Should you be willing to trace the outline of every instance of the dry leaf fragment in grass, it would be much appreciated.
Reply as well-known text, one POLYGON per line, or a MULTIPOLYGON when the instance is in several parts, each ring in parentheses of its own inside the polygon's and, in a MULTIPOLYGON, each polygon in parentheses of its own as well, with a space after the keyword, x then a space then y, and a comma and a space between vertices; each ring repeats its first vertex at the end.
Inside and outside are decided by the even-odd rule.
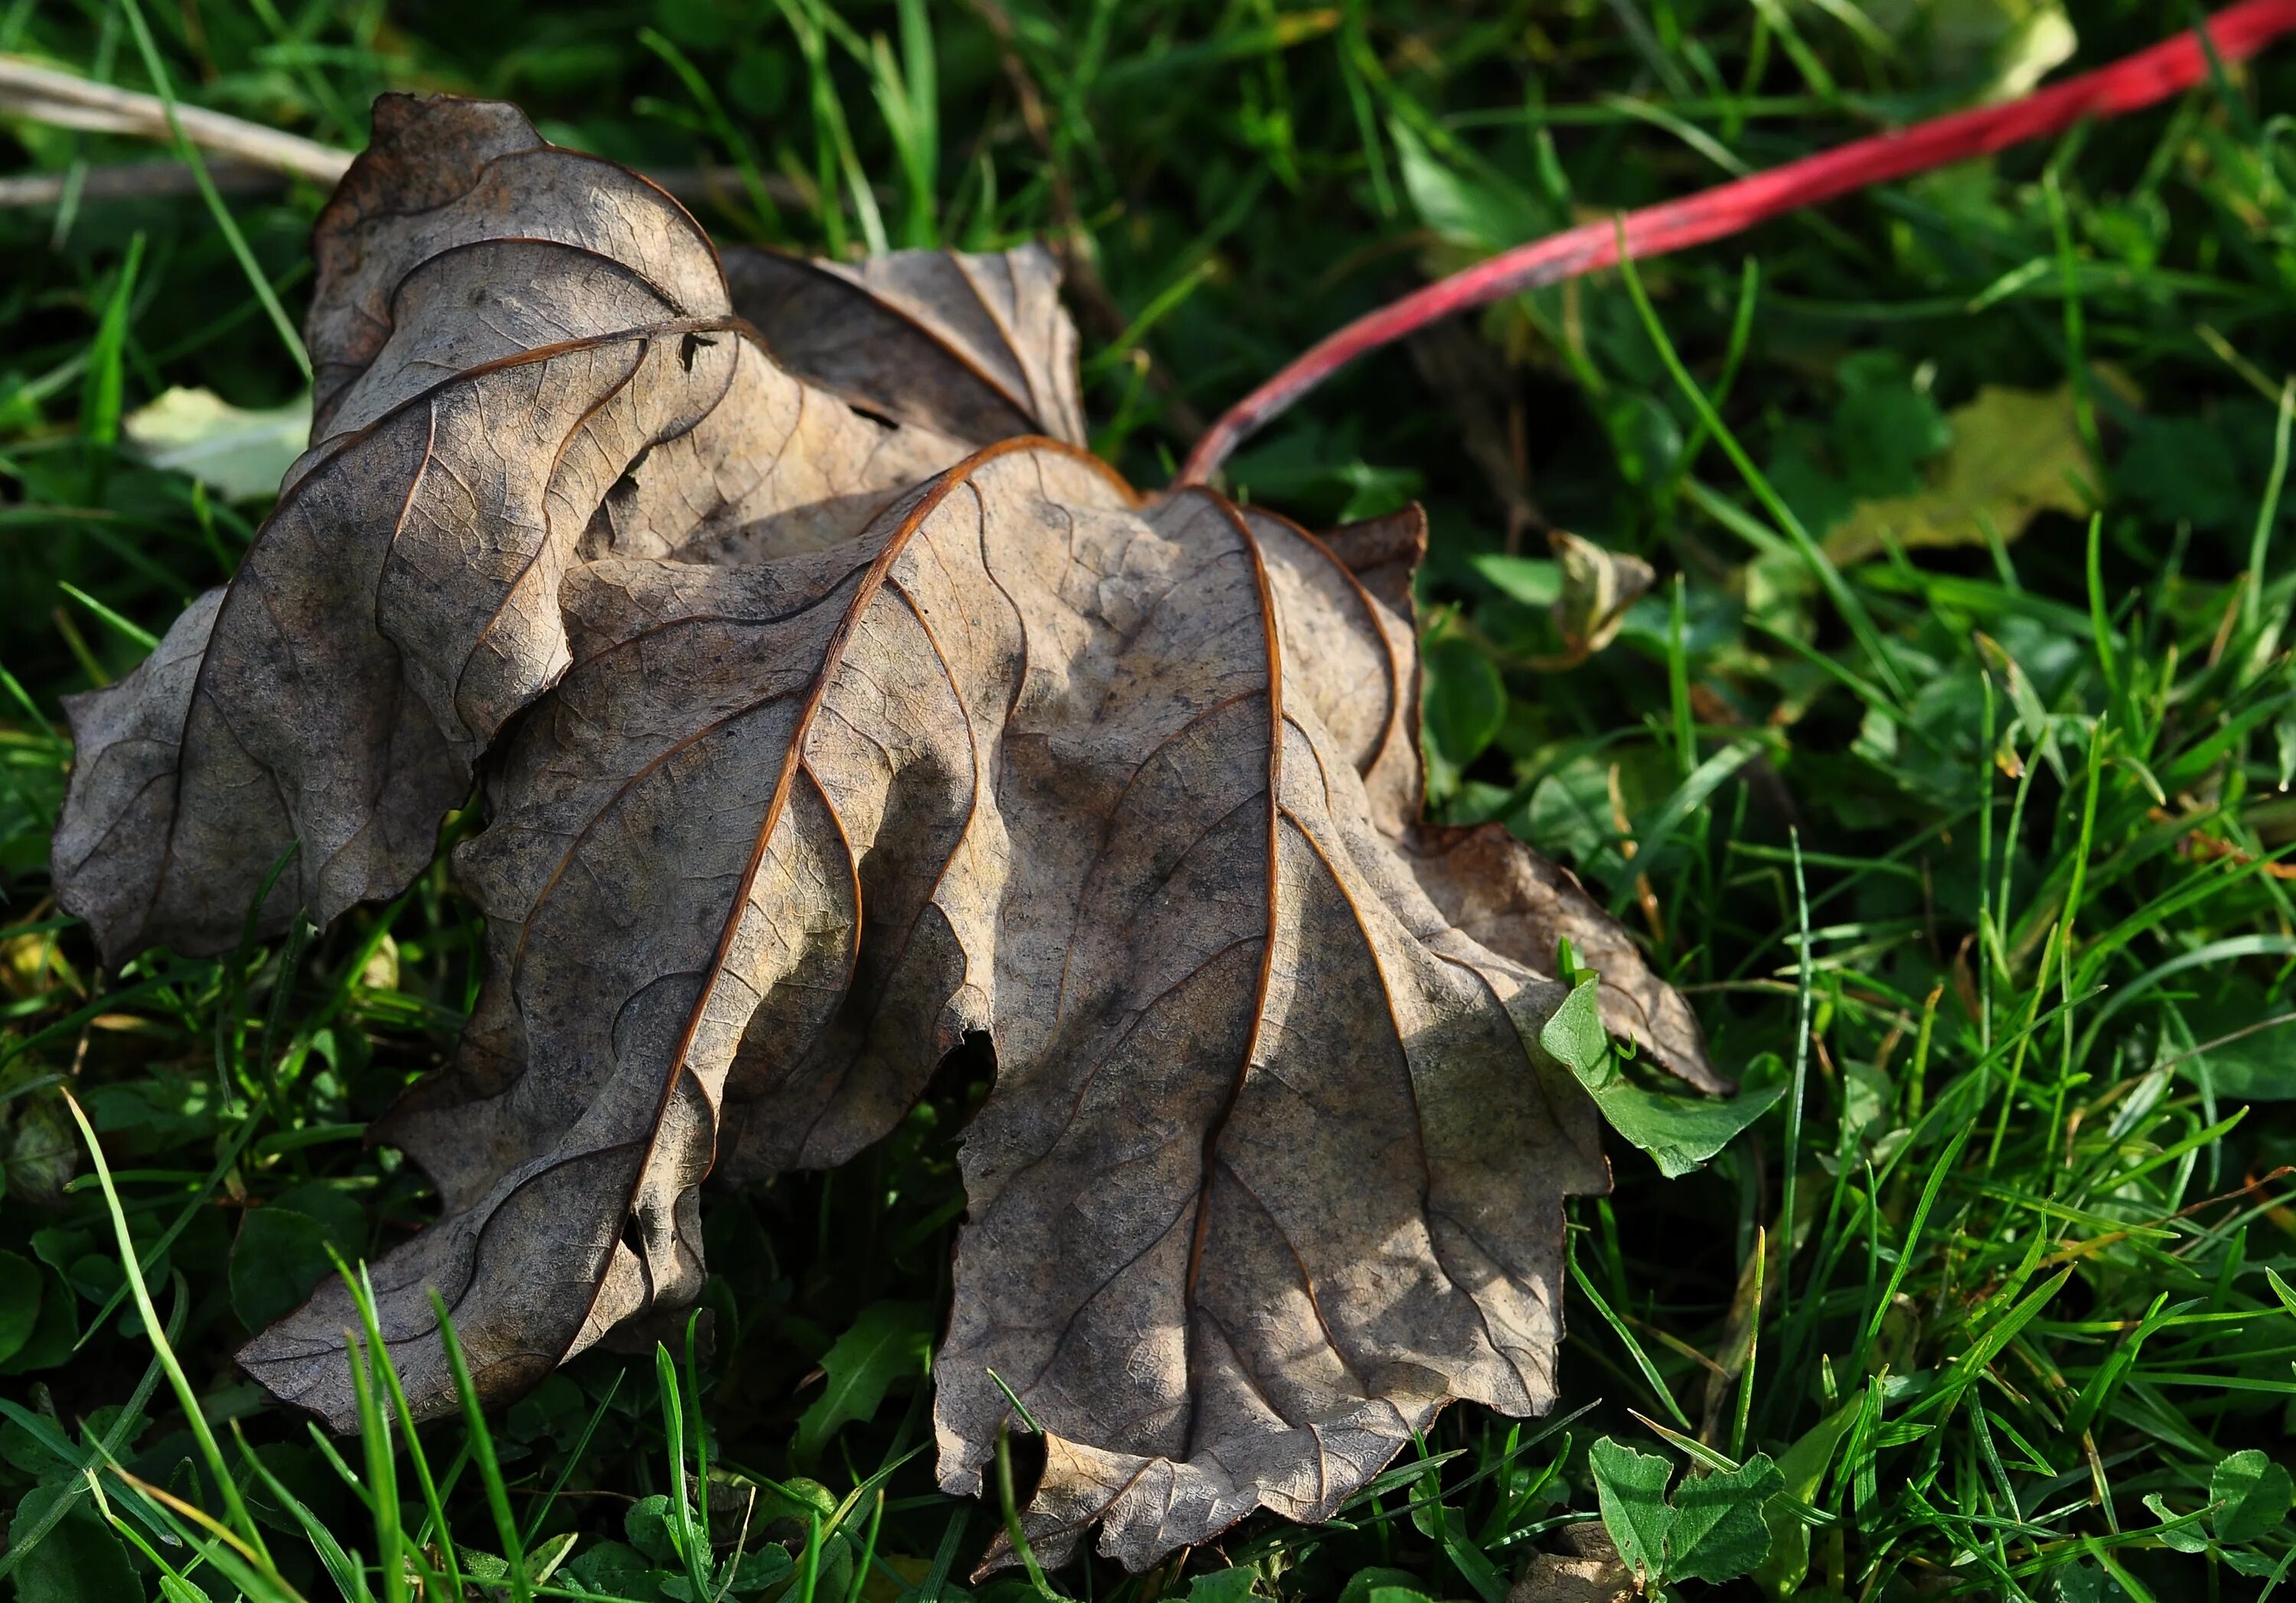
MULTIPOLYGON (((436 1180, 443 1217, 373 1266, 382 1330, 418 1413, 454 1405, 429 1294, 443 1294, 484 1394, 506 1397, 618 1328, 700 1291, 699 1183, 838 1163, 892 1127, 944 1055, 976 1034, 995 1049, 996 1088, 967 1133, 954 1309, 935 1371, 941 1484, 972 1492, 1016 1392, 1051 1438, 1028 1533, 1054 1560, 1099 1521, 1103 1550, 1138 1569, 1262 1508, 1324 1518, 1454 1398, 1530 1414, 1554 1400, 1565 1197, 1608 1187, 1592 1104, 1538 1037, 1566 990, 1545 973, 1562 937, 1603 971, 1604 1019, 1695 1084, 1715 1086, 1688 1010, 1572 879, 1500 832, 1423 826, 1408 577, 1425 538, 1415 512, 1317 537, 1200 487, 1144 499, 1081 449, 1073 341, 1043 254, 901 256, 855 268, 718 254, 676 202, 619 167, 545 145, 511 107, 391 96, 316 233, 315 439, 231 585, 196 602, 135 675, 70 707, 80 753, 53 861, 59 893, 115 961, 155 942, 202 953, 233 945, 267 873, 286 858, 259 927, 395 894, 430 862, 441 818, 480 786, 486 823, 455 859, 488 921, 485 987, 452 1067, 414 1089, 379 1129, 436 1180)), ((350 1427, 347 1298, 332 1285, 247 1345, 242 1362, 279 1396, 350 1427)))
POLYGON ((1632 1603, 1641 1593, 1635 1579, 1621 1562, 1616 1547, 1598 1523, 1567 1526, 1562 1538, 1570 1553, 1540 1552, 1533 1555, 1521 1576, 1508 1593, 1506 1603, 1632 1603))

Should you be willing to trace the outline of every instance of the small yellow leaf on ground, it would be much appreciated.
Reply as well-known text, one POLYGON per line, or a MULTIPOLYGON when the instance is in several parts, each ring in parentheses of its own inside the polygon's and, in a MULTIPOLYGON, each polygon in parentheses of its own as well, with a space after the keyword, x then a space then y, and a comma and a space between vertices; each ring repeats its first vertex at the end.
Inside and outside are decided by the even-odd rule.
POLYGON ((2096 467, 2078 428, 2074 397, 2069 386, 2044 393, 1989 385, 1949 416, 1954 443, 1932 467, 1930 484, 1915 495, 1863 502, 1822 543, 1826 554, 1837 566, 1850 566, 1884 552, 1892 541, 1902 549, 1983 545, 1988 522, 2004 542, 2015 540, 2035 516, 2046 510, 2085 515, 2090 509, 2096 467))
POLYGON ((305 450, 311 421, 311 401, 307 395, 275 409, 247 409, 234 405, 208 389, 174 387, 124 419, 124 431, 131 446, 152 466, 182 471, 205 483, 212 492, 231 502, 274 495, 284 473, 305 450))

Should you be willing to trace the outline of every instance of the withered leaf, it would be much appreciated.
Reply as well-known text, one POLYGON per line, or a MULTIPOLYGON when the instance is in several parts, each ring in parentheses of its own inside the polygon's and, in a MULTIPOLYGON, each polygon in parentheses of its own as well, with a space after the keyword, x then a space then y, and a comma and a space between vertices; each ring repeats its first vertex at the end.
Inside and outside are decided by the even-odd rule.
POLYGON ((854 264, 805 259, 755 249, 729 249, 724 261, 733 307, 759 331, 776 364, 792 375, 825 387, 890 417, 979 446, 1028 432, 1084 445, 1085 427, 1076 380, 1077 335, 1058 299, 1059 273, 1049 249, 1035 244, 995 257, 920 250, 902 251, 854 264))
POLYGON ((849 537, 898 491, 964 454, 964 443, 920 428, 887 428, 777 368, 732 310, 713 247, 676 201, 620 167, 545 144, 512 107, 382 98, 372 143, 323 215, 314 240, 321 273, 308 329, 316 372, 313 446, 286 476, 279 503, 229 586, 201 598, 131 679, 67 705, 81 755, 53 851, 59 895, 114 959, 152 943, 203 954, 232 946, 264 879, 291 846, 300 848, 262 911, 261 931, 275 931, 300 906, 323 924, 355 902, 395 895, 432 858, 439 821, 470 793, 474 763, 506 721, 551 685, 570 660, 556 594, 570 569, 596 553, 741 560, 849 537))
MULTIPOLYGON (((1054 1559, 1100 1521, 1103 1549, 1137 1569, 1259 1508, 1325 1518, 1452 1399, 1531 1413, 1554 1401, 1564 1197, 1608 1186, 1592 1105, 1538 1040, 1565 990, 1545 972, 1562 936, 1603 971, 1604 1019, 1694 1084, 1716 1085, 1688 1010, 1573 880, 1501 833, 1422 825, 1410 574, 1425 540, 1416 512, 1318 538, 1199 488, 1144 500, 1080 447, 1070 331, 1040 256, 898 258, 857 269, 747 258, 734 299, 692 220, 638 178, 542 143, 508 108, 394 98, 322 225, 312 345, 324 367, 314 444, 231 588, 196 605, 136 675, 72 709, 83 748, 55 857, 59 889, 117 956, 151 941, 221 945, 288 845, 299 849, 266 917, 332 913, 406 883, 477 774, 486 818, 455 864, 488 917, 487 977, 454 1064, 412 1091, 381 1128, 437 1182, 442 1218, 372 1268, 383 1333, 418 1412, 454 1405, 429 1296, 444 1296, 483 1393, 504 1397, 616 1329, 693 1298, 702 1284, 699 1184, 838 1163, 891 1128, 948 1051, 985 1036, 997 1078, 966 1137, 954 1310, 935 1369, 941 1484, 972 1492, 1016 1393, 1050 1435, 1029 1534, 1054 1559)), ((241 1354, 265 1386, 348 1429, 349 1300, 329 1286, 241 1354)))
POLYGON ((1606 647, 1620 630, 1633 604, 1650 588, 1655 577, 1652 568, 1637 556, 1611 551, 1567 530, 1549 530, 1548 540, 1561 568, 1561 592, 1550 613, 1563 641, 1567 662, 1574 663, 1606 647))

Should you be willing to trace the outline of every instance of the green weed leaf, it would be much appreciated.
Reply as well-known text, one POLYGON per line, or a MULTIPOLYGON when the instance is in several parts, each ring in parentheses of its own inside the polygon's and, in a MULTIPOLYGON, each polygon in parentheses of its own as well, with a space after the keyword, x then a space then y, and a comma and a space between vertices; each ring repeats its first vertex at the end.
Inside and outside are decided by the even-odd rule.
POLYGON ((1768 1555, 1772 1539, 1763 1518, 1765 1502, 1785 1485, 1779 1469, 1767 1454, 1757 1453, 1735 1469, 1685 1478, 1674 1495, 1673 1519, 1666 1539, 1665 1575, 1669 1580, 1697 1579, 1718 1583, 1751 1573, 1768 1555))
MULTIPOLYGON (((1815 1498, 1836 1450, 1861 1411, 1864 1394, 1861 1389, 1806 1432, 1776 1460, 1786 1494, 1805 1503, 1815 1498)), ((1770 1596, 1780 1598, 1796 1596, 1808 1574, 1810 1547, 1809 1528, 1782 1500, 1767 1505, 1763 1516, 1771 1538, 1768 1555, 1756 1566, 1755 1580, 1770 1596)))
POLYGON ((2217 1465, 2210 1477, 2210 1496, 2216 1507, 2212 1525, 2218 1542, 2228 1546, 2247 1543, 2280 1528, 2296 1504, 2296 1486, 2287 1468, 2273 1461, 2260 1450, 2248 1449, 2229 1455, 2217 1465))
POLYGON ((632 1547, 655 1563, 667 1566, 679 1562, 669 1519, 669 1498, 665 1494, 657 1493, 637 1501, 624 1514, 624 1533, 632 1547))
POLYGON ((606 1596, 633 1598, 652 1596, 659 1589, 656 1566, 633 1548, 620 1542, 606 1541, 594 1543, 565 1564, 558 1574, 562 1581, 573 1583, 606 1596))
POLYGON ((1598 979, 1584 978, 1541 1029, 1541 1046, 1574 1072, 1613 1130, 1652 1157, 1667 1178, 1679 1177, 1708 1160, 1778 1100, 1788 1087, 1783 1064, 1768 1053, 1752 1062, 1737 1094, 1726 1099, 1708 1099, 1650 1090, 1632 1081, 1615 1063, 1598 1015, 1598 979))
POLYGON ((820 1361, 826 1378, 824 1389, 800 1418, 795 1455, 800 1463, 812 1463, 831 1437, 844 1425, 871 1419, 892 1385, 922 1374, 932 1339, 931 1310, 917 1303, 886 1302, 867 1307, 820 1361))
POLYGON ((1610 1042, 1599 1017, 1599 979, 1590 977, 1580 981, 1541 1029, 1541 1046, 1586 1083, 1616 1072, 1610 1059, 1610 1042))
POLYGON ((1496 668, 1487 654, 1468 641, 1456 637, 1432 639, 1424 649, 1423 725, 1432 756, 1455 773, 1474 761, 1497 736, 1505 715, 1506 692, 1496 668))
POLYGON ((0 1363, 14 1357, 33 1337, 38 1327, 45 1277, 37 1266, 15 1253, 0 1251, 0 1363))
POLYGON ((1915 494, 1921 488, 1921 465, 1952 444, 1955 433, 1930 393, 1915 385, 1902 356, 1888 349, 1857 353, 1843 361, 1836 372, 1843 388, 1831 423, 1833 456, 1851 495, 1861 499, 1915 494))
POLYGON ((1555 224, 1551 210, 1491 167, 1480 163, 1449 162, 1438 158, 1407 124, 1398 119, 1388 128, 1398 152, 1406 192, 1425 225, 1449 243, 1480 252, 1496 251, 1546 233, 1555 224))
POLYGON ((1604 1525, 1628 1569, 1652 1581, 1663 1577, 1667 1540, 1676 1517, 1664 1495, 1672 1473, 1672 1464, 1665 1458, 1644 1453, 1606 1437, 1596 1441, 1589 1451, 1589 1466, 1596 1488, 1599 1508, 1604 1525))
POLYGON ((2115 492, 2143 508, 2148 516, 2171 527, 2180 520, 2210 531, 2243 530, 2254 515, 2254 494, 2235 449, 2235 440, 2224 428, 2202 418, 2144 418, 2134 423, 2128 447, 2114 468, 2115 492))
POLYGON ((1772 1534, 1765 1521, 1766 1504, 1788 1486, 1784 1474, 1767 1454, 1757 1453, 1735 1468, 1685 1476, 1669 1502, 1666 1490, 1673 1471, 1671 1462, 1603 1437, 1590 1449, 1589 1461, 1603 1524, 1624 1562, 1647 1587, 1688 1578, 1718 1583, 1748 1574, 1763 1563, 1772 1549, 1772 1534))
POLYGON ((79 1331, 77 1298, 70 1285, 53 1268, 40 1271, 43 1283, 37 1318, 30 1336, 6 1360, 0 1360, 0 1374, 19 1374, 53 1367, 66 1362, 74 1351, 79 1331))
POLYGON ((1409 1571, 1383 1566, 1371 1566, 1359 1571, 1349 1579, 1341 1591, 1335 1603, 1371 1603, 1375 1592, 1415 1591, 1421 1584, 1420 1578, 1409 1571))
POLYGON ((1563 577, 1561 563, 1556 560, 1520 557, 1496 552, 1483 552, 1472 558, 1472 565, 1478 573, 1509 598, 1529 607, 1544 609, 1554 604, 1562 593, 1563 577))
POLYGON ((2144 1506, 2161 1521, 2163 1528, 2149 1533, 2170 1550, 2185 1554, 2205 1553, 2211 1545, 2207 1536, 2190 1524, 2179 1525, 2175 1523, 2180 1518, 2159 1493, 2146 1493, 2143 1500, 2144 1506))
POLYGON ((1250 1566, 1239 1565, 1198 1575, 1191 1582, 1186 1603, 1241 1603, 1251 1595, 1259 1573, 1250 1566))
MULTIPOLYGON (((130 1566, 124 1545, 91 1506, 84 1502, 70 1510, 18 1563, 13 1573, 17 1603, 143 1603, 147 1593, 130 1566)), ((12 1537, 35 1527, 54 1501, 70 1494, 69 1485, 52 1482, 28 1492, 18 1504, 11 1526, 12 1537)))
POLYGON ((229 1283, 234 1313, 249 1329, 259 1329, 302 1303, 313 1287, 331 1272, 327 1228, 318 1220, 291 1208, 274 1206, 250 1210, 244 1218, 230 1254, 229 1283))
POLYGON ((761 1592, 787 1580, 794 1570, 794 1561, 785 1549, 778 1545, 768 1544, 742 1555, 735 1565, 731 1580, 731 1588, 736 1594, 761 1592))

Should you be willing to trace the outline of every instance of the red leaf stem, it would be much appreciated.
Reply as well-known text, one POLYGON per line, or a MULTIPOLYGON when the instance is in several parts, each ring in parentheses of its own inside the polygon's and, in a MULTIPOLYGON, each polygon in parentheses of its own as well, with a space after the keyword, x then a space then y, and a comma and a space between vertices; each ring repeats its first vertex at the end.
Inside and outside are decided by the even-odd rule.
MULTIPOLYGON (((1197 443, 1178 476, 1180 484, 1207 481, 1244 439, 1348 363, 1447 316, 1619 263, 1621 238, 1630 259, 1648 258, 1729 236, 1775 217, 1872 185, 2061 133, 2081 120, 2109 119, 2144 109, 2200 84, 2210 73, 2210 53, 2196 29, 2107 65, 2000 105, 1965 110, 1863 139, 1679 199, 1572 228, 1513 249, 1406 295, 1325 337, 1225 413, 1197 443)), ((2239 0, 2206 20, 2207 45, 2225 63, 2245 59, 2296 28, 2296 0, 2239 0)))

